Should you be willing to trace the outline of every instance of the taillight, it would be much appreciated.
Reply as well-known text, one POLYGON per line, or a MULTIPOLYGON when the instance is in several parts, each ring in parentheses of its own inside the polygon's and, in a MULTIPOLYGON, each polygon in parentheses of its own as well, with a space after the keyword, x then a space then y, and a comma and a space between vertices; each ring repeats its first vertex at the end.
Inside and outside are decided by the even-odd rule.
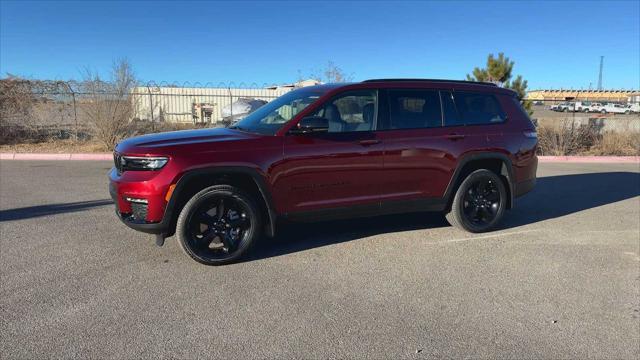
POLYGON ((534 130, 525 130, 524 132, 523 130, 523 135, 527 138, 533 139, 537 139, 537 132, 534 130))

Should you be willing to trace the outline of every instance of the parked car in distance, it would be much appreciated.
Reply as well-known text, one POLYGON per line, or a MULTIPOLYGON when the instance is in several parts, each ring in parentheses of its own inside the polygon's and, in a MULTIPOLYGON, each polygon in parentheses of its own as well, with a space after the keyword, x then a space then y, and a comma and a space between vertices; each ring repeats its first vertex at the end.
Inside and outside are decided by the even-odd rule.
POLYGON ((591 104, 591 101, 576 101, 573 105, 573 111, 580 112, 588 112, 588 110, 591 104))
POLYGON ((627 110, 625 113, 629 114, 632 113, 640 113, 640 103, 632 103, 626 105, 627 110))
POLYGON ((588 107, 587 112, 594 113, 598 113, 603 111, 604 106, 603 104, 598 102, 594 102, 588 107))
POLYGON ((156 244, 162 245, 166 237, 176 235, 179 246, 188 256, 203 264, 218 265, 239 260, 264 235, 271 237, 282 223, 289 221, 311 221, 419 211, 442 211, 451 225, 473 233, 492 230, 515 203, 514 199, 530 191, 536 183, 537 155, 537 136, 535 128, 516 93, 489 83, 443 80, 403 79, 381 79, 348 84, 330 84, 306 87, 292 91, 262 106, 229 128, 212 128, 152 134, 126 139, 117 145, 114 152, 115 167, 109 173, 109 188, 119 219, 133 229, 156 235, 156 244))
POLYGON ((560 112, 565 112, 569 111, 570 103, 568 102, 561 102, 561 103, 554 105, 553 104, 550 108, 550 110, 560 112))
POLYGON ((603 113, 623 114, 629 112, 629 110, 626 106, 619 104, 611 103, 604 105, 601 111, 603 113))

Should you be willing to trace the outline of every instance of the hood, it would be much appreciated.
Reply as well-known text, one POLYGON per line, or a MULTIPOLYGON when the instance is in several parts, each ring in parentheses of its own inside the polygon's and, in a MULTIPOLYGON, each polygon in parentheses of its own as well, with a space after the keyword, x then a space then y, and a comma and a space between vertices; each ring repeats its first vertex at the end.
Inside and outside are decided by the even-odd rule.
POLYGON ((226 128, 206 128, 208 129, 187 130, 150 134, 129 138, 122 141, 117 145, 115 150, 120 153, 133 152, 153 152, 162 148, 180 145, 192 145, 204 143, 231 141, 249 139, 260 137, 260 135, 243 132, 226 128))

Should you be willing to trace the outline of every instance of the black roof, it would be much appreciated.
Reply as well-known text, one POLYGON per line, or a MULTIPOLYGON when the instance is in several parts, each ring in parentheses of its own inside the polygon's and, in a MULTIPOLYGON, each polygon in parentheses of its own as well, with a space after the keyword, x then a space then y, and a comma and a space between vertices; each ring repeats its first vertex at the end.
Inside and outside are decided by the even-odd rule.
POLYGON ((366 83, 371 82, 431 82, 450 83, 473 84, 492 86, 497 86, 495 83, 487 82, 458 80, 436 79, 426 79, 404 78, 389 78, 387 79, 371 79, 362 81, 366 83))

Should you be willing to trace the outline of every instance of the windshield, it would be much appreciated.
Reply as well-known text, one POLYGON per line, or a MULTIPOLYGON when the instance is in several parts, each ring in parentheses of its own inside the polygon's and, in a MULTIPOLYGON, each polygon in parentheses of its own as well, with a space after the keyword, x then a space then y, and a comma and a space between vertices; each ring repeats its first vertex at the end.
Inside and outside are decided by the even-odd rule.
POLYGON ((327 91, 327 89, 315 88, 301 89, 292 91, 262 106, 237 123, 229 128, 269 135, 274 135, 285 124, 296 116, 302 110, 314 102, 327 91))

